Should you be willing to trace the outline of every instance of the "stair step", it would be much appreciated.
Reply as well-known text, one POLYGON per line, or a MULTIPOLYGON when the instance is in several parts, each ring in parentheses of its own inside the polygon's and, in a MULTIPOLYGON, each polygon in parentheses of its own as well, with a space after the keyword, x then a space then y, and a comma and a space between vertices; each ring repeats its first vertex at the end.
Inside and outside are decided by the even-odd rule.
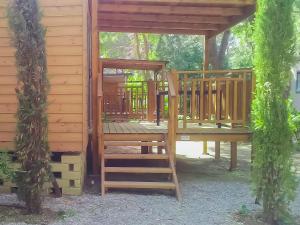
POLYGON ((120 181, 105 181, 104 183, 104 187, 107 188, 126 188, 131 189, 129 188, 138 189, 165 189, 172 190, 176 188, 175 184, 171 182, 138 182, 120 181))
POLYGON ((168 160, 168 155, 162 154, 104 154, 104 159, 147 159, 152 160, 150 159, 157 160, 168 160))
POLYGON ((132 141, 104 141, 104 145, 107 146, 166 146, 166 143, 164 142, 148 142, 132 141))
POLYGON ((171 168, 153 167, 105 167, 105 172, 114 173, 144 173, 161 174, 168 174, 172 173, 172 172, 171 168))

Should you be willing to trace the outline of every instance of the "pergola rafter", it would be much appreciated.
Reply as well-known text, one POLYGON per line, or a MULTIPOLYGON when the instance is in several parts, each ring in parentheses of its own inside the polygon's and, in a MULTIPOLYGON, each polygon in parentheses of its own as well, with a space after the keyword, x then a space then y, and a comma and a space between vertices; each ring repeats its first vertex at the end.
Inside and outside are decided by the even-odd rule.
POLYGON ((253 14, 255 10, 255 0, 167 0, 98 0, 98 30, 104 32, 129 32, 169 34, 175 34, 204 35, 210 37, 214 36, 220 33, 253 14))

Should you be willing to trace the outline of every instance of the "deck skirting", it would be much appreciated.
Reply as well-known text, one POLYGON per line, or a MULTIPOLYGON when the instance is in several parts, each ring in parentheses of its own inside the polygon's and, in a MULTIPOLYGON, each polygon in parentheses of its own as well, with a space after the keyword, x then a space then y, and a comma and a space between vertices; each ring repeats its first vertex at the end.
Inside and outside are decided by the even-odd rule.
POLYGON ((240 142, 238 141, 245 142, 250 141, 251 137, 251 133, 249 129, 245 128, 230 128, 232 129, 224 128, 192 128, 188 129, 178 129, 177 131, 176 140, 179 141, 214 141, 235 142, 240 142))
MULTIPOLYGON (((57 157, 54 155, 55 159, 51 161, 51 165, 52 171, 56 179, 61 190, 63 195, 75 195, 73 196, 81 195, 83 190, 84 176, 84 162, 85 158, 83 153, 79 154, 78 153, 70 154, 63 153, 57 157)), ((0 193, 12 193, 16 192, 17 188, 16 184, 9 181, 0 179, 0 193)), ((49 182, 44 185, 44 194, 52 194, 52 186, 49 182)), ((20 168, 20 164, 14 161, 10 164, 10 168, 16 171, 20 168)), ((9 155, 11 155, 13 159, 13 153, 9 155)))

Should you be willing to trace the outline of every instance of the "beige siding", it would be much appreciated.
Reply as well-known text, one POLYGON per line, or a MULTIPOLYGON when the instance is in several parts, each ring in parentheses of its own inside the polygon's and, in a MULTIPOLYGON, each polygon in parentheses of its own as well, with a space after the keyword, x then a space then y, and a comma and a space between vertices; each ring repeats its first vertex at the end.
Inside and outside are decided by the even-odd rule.
MULTIPOLYGON (((43 23, 47 29, 46 41, 48 68, 48 74, 51 86, 49 97, 49 138, 51 151, 85 151, 87 140, 87 102, 86 98, 87 94, 86 83, 87 73, 86 64, 86 0, 40 0, 43 14, 43 23)), ((10 34, 8 27, 6 15, 6 7, 9 0, 0 0, 0 106, 0 149, 14 150, 13 141, 15 134, 16 121, 15 116, 17 106, 17 99, 15 93, 15 89, 17 81, 14 55, 15 49, 11 47, 10 34)))

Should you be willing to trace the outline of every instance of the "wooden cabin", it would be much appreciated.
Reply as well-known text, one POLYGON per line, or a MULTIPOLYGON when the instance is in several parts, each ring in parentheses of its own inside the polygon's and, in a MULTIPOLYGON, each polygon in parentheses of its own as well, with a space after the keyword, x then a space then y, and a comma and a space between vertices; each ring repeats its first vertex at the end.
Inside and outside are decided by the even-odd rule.
MULTIPOLYGON (((255 10, 255 0, 58 0, 39 0, 43 13, 43 23, 47 29, 46 39, 48 59, 48 71, 51 88, 49 96, 49 137, 53 169, 58 175, 59 182, 64 194, 81 194, 86 164, 92 164, 95 174, 101 174, 101 185, 102 195, 107 189, 119 188, 164 189, 175 190, 180 197, 175 167, 176 140, 193 141, 216 141, 216 158, 220 157, 220 141, 230 141, 232 145, 232 168, 236 167, 237 142, 249 140, 250 133, 247 126, 253 79, 251 70, 210 71, 208 59, 208 39, 228 29, 253 14, 255 10), (107 92, 103 87, 104 80, 103 71, 104 67, 120 68, 125 63, 128 69, 138 66, 154 71, 158 68, 148 68, 156 62, 125 61, 100 59, 99 44, 99 32, 138 32, 170 34, 205 35, 205 59, 203 71, 167 71, 161 62, 159 71, 163 73, 151 82, 146 82, 142 100, 138 91, 131 91, 131 97, 136 98, 134 107, 142 106, 142 118, 133 118, 137 121, 125 120, 121 123, 114 123, 105 117, 105 100, 107 92), (109 175, 114 173, 129 174, 139 173, 156 175, 163 174, 171 175, 171 179, 161 182, 152 181, 148 182, 142 180, 128 181, 109 180, 109 175), (140 163, 140 166, 133 166, 129 163, 133 159, 138 161, 165 162, 163 167, 156 166, 147 167, 148 163, 140 163), (85 161, 89 139, 92 147, 93 159, 85 161), (129 162, 125 167, 110 162, 115 160, 129 162), (129 151, 123 152, 118 148, 130 147, 134 152, 129 151), (149 105, 157 106, 149 110, 149 105), (153 94, 148 90, 156 90, 153 94), (142 120, 148 120, 146 125, 142 120)), ((15 50, 11 46, 6 14, 6 10, 9 0, 0 0, 0 149, 13 153, 16 122, 15 116, 17 105, 15 90, 17 81, 14 54, 15 50)), ((0 187, 0 191, 6 191, 14 185, 5 183, 0 187)), ((128 115, 134 110, 125 110, 128 115)))

